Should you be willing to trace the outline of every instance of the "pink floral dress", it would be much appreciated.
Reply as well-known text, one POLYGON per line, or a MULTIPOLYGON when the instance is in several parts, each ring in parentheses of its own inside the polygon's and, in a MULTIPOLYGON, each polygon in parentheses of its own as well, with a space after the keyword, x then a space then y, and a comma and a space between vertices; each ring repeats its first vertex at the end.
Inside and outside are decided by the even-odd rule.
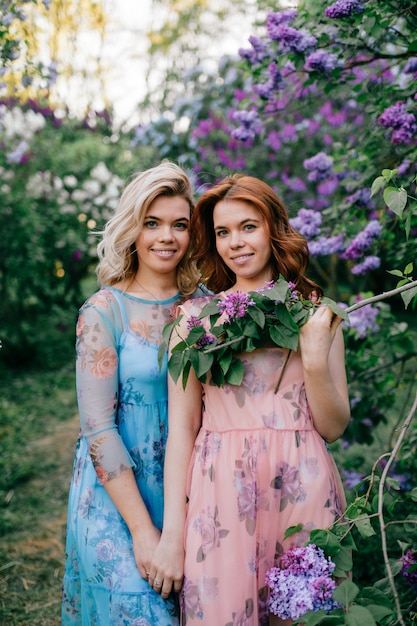
MULTIPOLYGON (((268 624, 266 571, 277 563, 277 558, 294 544, 303 545, 311 529, 328 527, 343 511, 345 504, 342 485, 335 463, 322 438, 315 429, 305 393, 302 364, 299 354, 293 353, 288 361, 278 392, 274 390, 288 351, 275 347, 238 355, 246 370, 241 386, 224 385, 221 389, 208 382, 202 386, 203 398, 202 426, 196 440, 188 477, 188 508, 185 535, 185 577, 182 595, 182 624, 214 626, 256 626, 268 624), (283 540, 286 529, 301 523, 305 529, 283 540)), ((207 298, 187 302, 180 308, 186 316, 198 315, 207 298)))

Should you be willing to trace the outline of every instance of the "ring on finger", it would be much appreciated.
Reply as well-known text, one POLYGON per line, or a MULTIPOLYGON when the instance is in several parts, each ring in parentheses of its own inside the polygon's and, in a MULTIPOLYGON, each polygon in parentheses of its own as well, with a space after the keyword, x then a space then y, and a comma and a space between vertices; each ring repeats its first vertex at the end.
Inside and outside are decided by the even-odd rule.
POLYGON ((159 587, 158 588, 162 586, 162 583, 156 580, 154 580, 153 586, 155 587, 159 587))

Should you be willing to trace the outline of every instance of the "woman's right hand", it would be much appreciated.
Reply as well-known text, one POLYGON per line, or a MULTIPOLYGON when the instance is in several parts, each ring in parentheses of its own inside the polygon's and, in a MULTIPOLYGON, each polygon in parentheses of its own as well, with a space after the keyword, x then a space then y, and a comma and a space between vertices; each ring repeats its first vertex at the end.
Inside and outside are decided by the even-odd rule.
POLYGON ((149 581, 150 568, 154 552, 159 542, 161 533, 155 526, 151 525, 146 530, 142 527, 131 531, 132 536, 133 548, 135 559, 140 574, 144 579, 149 581))
POLYGON ((178 593, 181 589, 183 580, 184 562, 184 555, 183 540, 182 536, 177 538, 169 537, 162 535, 161 539, 153 554, 152 562, 150 566, 149 575, 150 583, 153 579, 153 586, 154 590, 160 593, 163 598, 167 598, 172 591, 178 593), (157 583, 155 586, 155 579, 157 583))

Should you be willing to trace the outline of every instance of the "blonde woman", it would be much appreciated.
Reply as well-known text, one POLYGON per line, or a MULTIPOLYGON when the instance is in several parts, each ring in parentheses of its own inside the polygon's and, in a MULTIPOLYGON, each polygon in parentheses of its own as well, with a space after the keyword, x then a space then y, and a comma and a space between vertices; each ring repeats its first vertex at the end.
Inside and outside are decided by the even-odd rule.
POLYGON ((158 580, 149 579, 149 566, 161 533, 163 514, 163 467, 167 428, 167 377, 165 356, 162 369, 158 366, 158 352, 163 328, 181 302, 196 292, 198 275, 188 253, 193 202, 190 182, 183 170, 175 164, 166 162, 135 176, 124 190, 116 214, 107 224, 98 247, 99 259, 97 274, 101 289, 87 300, 80 311, 77 327, 77 392, 81 425, 69 498, 65 575, 64 579, 62 621, 64 625, 144 625, 172 626, 178 624, 174 597, 161 598, 158 580))

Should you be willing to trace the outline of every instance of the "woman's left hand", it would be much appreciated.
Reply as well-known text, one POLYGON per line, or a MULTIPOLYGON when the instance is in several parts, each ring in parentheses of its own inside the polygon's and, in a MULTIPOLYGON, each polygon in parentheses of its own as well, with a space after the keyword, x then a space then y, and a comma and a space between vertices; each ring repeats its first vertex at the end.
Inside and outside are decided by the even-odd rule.
POLYGON ((321 361, 327 361, 328 356, 342 318, 334 314, 329 307, 325 306, 319 306, 309 318, 307 322, 301 327, 299 340, 302 359, 304 367, 317 367, 321 361))

